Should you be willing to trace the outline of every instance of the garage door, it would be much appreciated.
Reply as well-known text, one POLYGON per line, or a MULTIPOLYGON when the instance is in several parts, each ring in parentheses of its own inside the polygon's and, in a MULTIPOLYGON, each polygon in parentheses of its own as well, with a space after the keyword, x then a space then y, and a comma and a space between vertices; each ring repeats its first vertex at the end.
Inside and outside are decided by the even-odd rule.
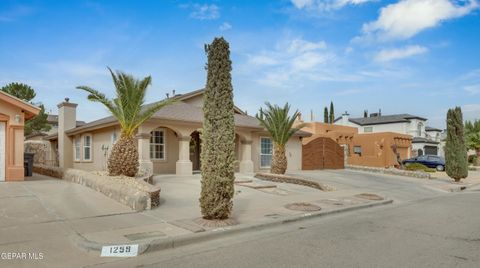
POLYGON ((434 146, 426 146, 424 147, 425 151, 425 155, 437 155, 438 151, 438 148, 434 146))
POLYGON ((0 122, 0 181, 5 181, 5 175, 6 165, 5 161, 6 149, 6 143, 5 139, 6 137, 5 133, 6 129, 5 124, 4 122, 0 122))

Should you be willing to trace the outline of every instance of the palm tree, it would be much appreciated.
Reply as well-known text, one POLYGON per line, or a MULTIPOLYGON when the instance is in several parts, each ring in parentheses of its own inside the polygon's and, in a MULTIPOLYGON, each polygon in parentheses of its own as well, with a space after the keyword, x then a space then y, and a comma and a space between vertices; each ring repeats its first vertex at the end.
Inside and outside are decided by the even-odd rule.
POLYGON ((109 68, 116 91, 116 98, 112 99, 108 99, 104 94, 88 86, 78 86, 77 88, 85 91, 89 93, 88 98, 90 101, 102 103, 118 121, 120 125, 121 131, 120 139, 113 145, 112 151, 109 157, 107 167, 110 176, 114 176, 123 175, 131 177, 135 176, 138 171, 138 151, 135 145, 135 134, 140 125, 150 118, 159 110, 173 102, 170 98, 147 106, 143 106, 147 88, 151 83, 151 76, 148 76, 141 80, 135 78, 131 75, 118 71, 115 73, 109 68))
POLYGON ((480 120, 476 120, 473 122, 467 121, 465 124, 465 136, 466 144, 468 149, 475 150, 477 157, 477 161, 476 165, 480 165, 480 120))
POLYGON ((256 116, 262 126, 267 129, 273 140, 274 151, 272 159, 271 169, 271 173, 278 174, 284 174, 287 167, 287 160, 285 152, 285 146, 288 141, 297 131, 303 127, 303 124, 293 127, 295 120, 299 114, 298 110, 295 111, 291 117, 289 114, 290 106, 287 102, 283 107, 276 105, 272 105, 266 102, 267 110, 260 109, 259 113, 256 116))

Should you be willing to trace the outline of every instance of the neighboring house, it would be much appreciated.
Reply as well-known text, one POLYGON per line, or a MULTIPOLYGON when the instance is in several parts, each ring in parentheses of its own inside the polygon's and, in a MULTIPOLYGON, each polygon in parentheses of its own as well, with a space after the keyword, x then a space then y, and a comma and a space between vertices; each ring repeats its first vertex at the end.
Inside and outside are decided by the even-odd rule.
POLYGON ((345 113, 333 122, 338 125, 356 127, 359 133, 368 133, 391 132, 409 135, 413 136, 412 143, 412 155, 439 155, 443 151, 440 145, 441 130, 429 127, 426 125, 427 119, 419 116, 407 114, 383 115, 380 112, 371 114, 369 117, 349 118, 349 114, 345 113))
MULTIPOLYGON (((151 171, 155 174, 163 174, 174 173, 180 175, 187 175, 199 170, 201 165, 200 158, 201 143, 199 132, 202 128, 203 116, 203 89, 188 93, 174 96, 177 102, 160 110, 149 120, 139 127, 137 136, 140 165, 141 169, 151 171)), ((120 128, 117 120, 111 116, 85 124, 81 126, 76 126, 76 104, 65 101, 59 104, 58 133, 47 136, 43 139, 50 141, 52 148, 58 148, 59 166, 63 168, 72 168, 88 170, 105 170, 108 156, 113 145, 120 135, 120 128)), ((258 120, 235 107, 236 146, 235 153, 238 160, 237 171, 244 173, 250 173, 260 170, 269 170, 271 162, 273 145, 268 133, 260 126, 258 120)), ((301 170, 302 137, 310 136, 310 134, 300 131, 291 138, 287 145, 288 170, 301 170)))
POLYGON ((36 116, 41 110, 31 104, 14 97, 0 90, 0 181, 16 181, 24 179, 24 122, 36 116))
MULTIPOLYGON (((395 151, 401 159, 407 159, 411 157, 411 151, 412 139, 410 135, 391 132, 365 133, 358 133, 358 127, 346 126, 316 122, 306 122, 302 130, 313 135, 303 139, 303 144, 305 145, 320 138, 329 138, 343 147, 345 164, 375 167, 393 167, 399 165, 395 151)), ((325 146, 317 149, 323 150, 325 155, 329 158, 336 157, 334 153, 327 154, 329 149, 325 146)), ((329 159, 324 159, 325 162, 330 161, 329 159)))

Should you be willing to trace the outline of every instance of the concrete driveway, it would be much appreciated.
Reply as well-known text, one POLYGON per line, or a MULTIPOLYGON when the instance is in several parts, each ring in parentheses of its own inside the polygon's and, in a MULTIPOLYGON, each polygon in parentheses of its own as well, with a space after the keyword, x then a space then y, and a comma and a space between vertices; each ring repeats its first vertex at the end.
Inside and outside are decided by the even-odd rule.
POLYGON ((42 254, 45 260, 20 260, 16 261, 0 259, 0 267, 21 266, 52 267, 52 263, 56 263, 59 267, 72 266, 98 261, 98 257, 79 250, 70 241, 71 234, 94 228, 112 228, 107 226, 101 226, 99 220, 107 215, 120 216, 133 212, 129 208, 114 201, 101 194, 83 186, 35 174, 29 181, 19 182, 0 183, 0 253, 20 252, 42 254))

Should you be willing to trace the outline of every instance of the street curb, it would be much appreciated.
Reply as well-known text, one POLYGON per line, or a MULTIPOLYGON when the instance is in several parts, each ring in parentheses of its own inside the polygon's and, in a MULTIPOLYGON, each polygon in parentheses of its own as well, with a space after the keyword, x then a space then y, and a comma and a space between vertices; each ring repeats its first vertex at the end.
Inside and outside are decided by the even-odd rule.
MULTIPOLYGON (((252 223, 214 229, 199 233, 195 233, 172 237, 158 239, 147 242, 134 243, 138 245, 138 255, 160 250, 174 248, 204 241, 218 238, 229 235, 242 233, 254 230, 260 230, 286 224, 314 218, 323 216, 330 215, 384 205, 393 203, 393 199, 383 200, 383 201, 357 205, 333 210, 310 213, 285 217, 280 219, 270 220, 260 223, 252 223)), ((103 244, 89 240, 77 233, 77 234, 70 236, 75 245, 87 251, 94 251, 101 252, 102 246, 113 245, 112 243, 103 244)))

